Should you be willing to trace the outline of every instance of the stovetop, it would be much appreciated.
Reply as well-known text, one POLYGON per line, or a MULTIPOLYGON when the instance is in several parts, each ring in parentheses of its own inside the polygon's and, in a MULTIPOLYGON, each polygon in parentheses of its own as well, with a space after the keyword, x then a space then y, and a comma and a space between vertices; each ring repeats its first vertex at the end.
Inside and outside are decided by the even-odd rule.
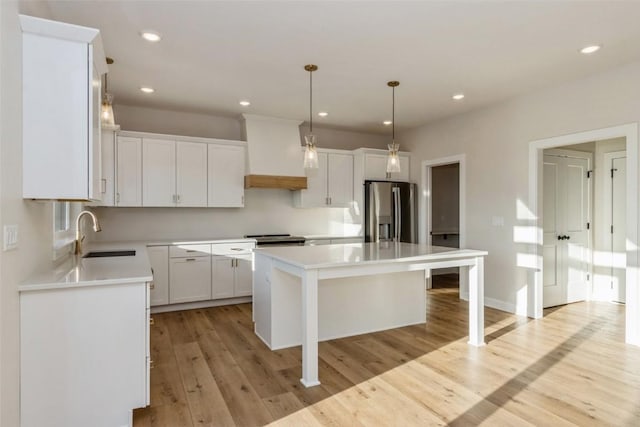
POLYGON ((258 245, 277 244, 285 243, 294 244, 304 244, 305 238, 301 236, 293 236, 289 234, 259 234, 255 235, 245 235, 244 238, 252 238, 256 239, 258 245))

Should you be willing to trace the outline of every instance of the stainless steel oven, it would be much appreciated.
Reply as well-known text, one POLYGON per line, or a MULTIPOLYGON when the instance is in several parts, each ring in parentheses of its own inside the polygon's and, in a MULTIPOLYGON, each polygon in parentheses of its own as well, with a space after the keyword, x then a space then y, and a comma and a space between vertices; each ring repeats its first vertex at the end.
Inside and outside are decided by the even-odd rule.
POLYGON ((245 238, 251 238, 256 239, 256 243, 257 247, 266 247, 289 246, 304 246, 305 242, 305 238, 301 236, 293 236, 289 234, 264 234, 262 235, 246 235, 245 238))

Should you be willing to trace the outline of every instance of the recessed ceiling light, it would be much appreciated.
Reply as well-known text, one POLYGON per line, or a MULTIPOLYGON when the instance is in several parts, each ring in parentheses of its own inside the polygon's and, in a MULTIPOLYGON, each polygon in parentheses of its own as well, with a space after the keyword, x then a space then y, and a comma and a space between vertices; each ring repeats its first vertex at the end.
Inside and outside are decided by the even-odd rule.
POLYGON ((145 93, 149 94, 154 92, 155 90, 153 88, 149 87, 140 87, 140 90, 145 93))
POLYGON ((326 112, 320 112, 317 114, 321 117, 327 117, 328 115, 328 113, 326 112))
POLYGON ((580 52, 584 54, 591 54, 596 52, 601 49, 601 46, 599 45, 589 45, 591 46, 587 46, 581 49, 580 52))
POLYGON ((456 100, 460 100, 464 99, 465 95, 461 93, 457 93, 459 94, 454 94, 452 97, 452 99, 456 100))
POLYGON ((250 101, 246 100, 243 100, 238 103, 242 106, 249 106, 251 105, 250 101))
POLYGON ((141 37, 150 42, 157 42, 161 40, 161 36, 157 33, 153 31, 143 31, 140 33, 141 37))
POLYGON ((387 120, 383 122, 383 125, 388 126, 392 124, 392 121, 388 120, 387 120))

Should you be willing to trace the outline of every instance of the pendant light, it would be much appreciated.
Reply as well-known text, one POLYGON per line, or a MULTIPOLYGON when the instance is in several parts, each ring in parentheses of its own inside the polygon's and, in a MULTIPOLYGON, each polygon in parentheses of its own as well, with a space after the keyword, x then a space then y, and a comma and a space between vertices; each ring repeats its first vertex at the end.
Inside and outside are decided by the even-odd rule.
POLYGON ((388 86, 392 88, 392 143, 388 145, 388 154, 386 170, 387 173, 398 173, 401 171, 399 157, 398 158, 399 145, 395 141, 395 88, 401 84, 397 81, 388 81, 388 86))
MULTIPOLYGON (((115 122, 113 110, 113 95, 108 92, 108 73, 105 73, 104 98, 103 96, 101 111, 101 120, 103 125, 115 125, 115 122)), ((110 65, 114 63, 114 59, 107 57, 106 60, 107 64, 110 65)))
POLYGON ((309 98, 309 133, 305 137, 305 142, 306 144, 304 156, 304 169, 318 169, 318 157, 316 149, 316 137, 313 133, 312 93, 312 73, 318 69, 317 65, 309 64, 305 65, 304 69, 309 72, 310 85, 309 98))

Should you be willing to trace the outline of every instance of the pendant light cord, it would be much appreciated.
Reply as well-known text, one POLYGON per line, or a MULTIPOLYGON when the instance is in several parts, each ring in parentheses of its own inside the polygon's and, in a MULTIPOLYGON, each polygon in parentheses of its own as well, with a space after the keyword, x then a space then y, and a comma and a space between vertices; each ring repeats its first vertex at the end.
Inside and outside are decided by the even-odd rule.
POLYGON ((313 95, 312 86, 312 77, 313 71, 309 71, 310 83, 310 105, 309 109, 310 117, 310 131, 308 132, 312 133, 313 132, 313 128, 312 115, 313 117, 312 108, 312 99, 313 95))
POLYGON ((395 86, 393 86, 392 89, 392 143, 395 143, 395 86))

